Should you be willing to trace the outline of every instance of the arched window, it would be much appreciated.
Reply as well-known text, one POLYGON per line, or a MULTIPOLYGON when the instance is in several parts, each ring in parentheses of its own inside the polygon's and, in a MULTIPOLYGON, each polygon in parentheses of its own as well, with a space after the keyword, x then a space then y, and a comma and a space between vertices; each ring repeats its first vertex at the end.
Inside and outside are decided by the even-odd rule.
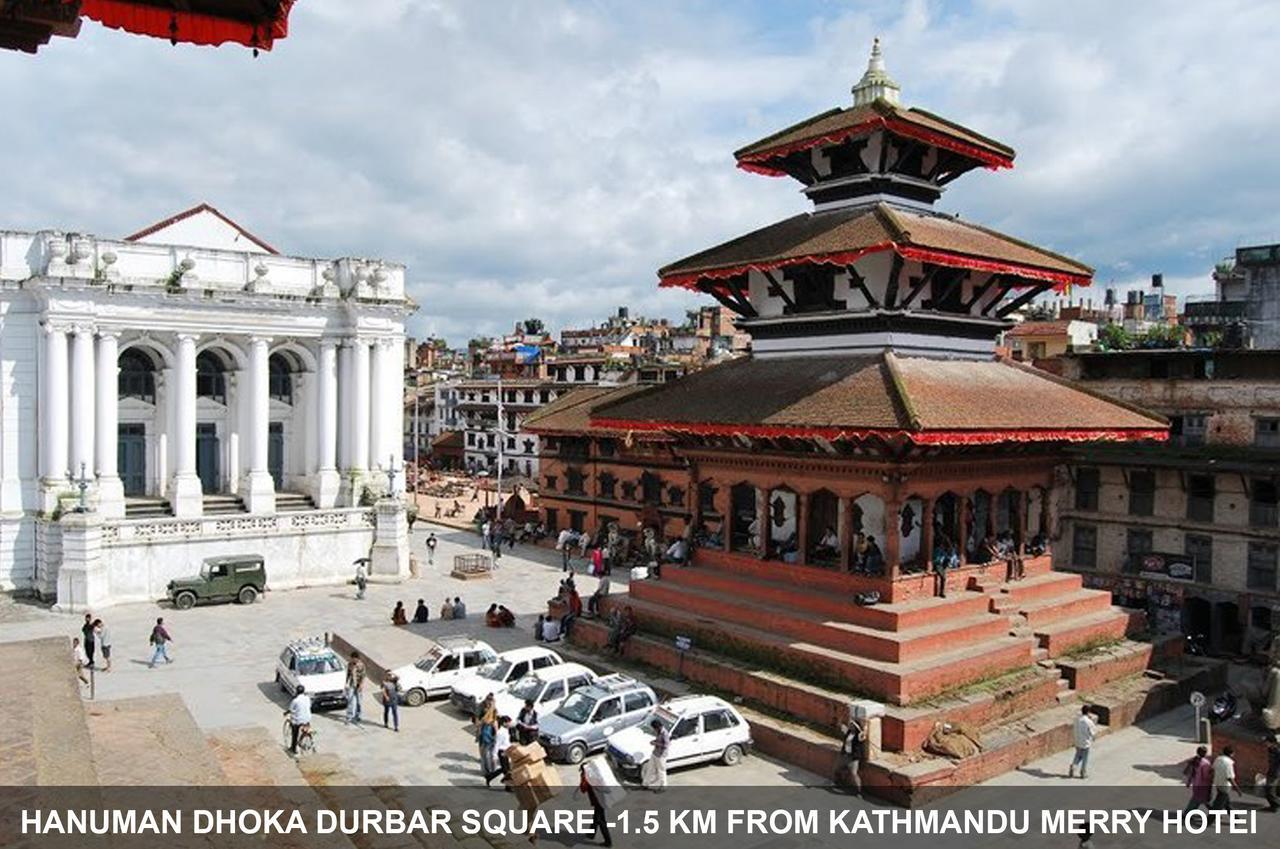
POLYGON ((292 372, 288 360, 279 354, 272 354, 268 363, 269 398, 293 405, 293 393, 292 372))
POLYGON ((135 398, 153 404, 155 403, 155 371, 153 362, 146 354, 136 349, 127 349, 119 355, 118 396, 122 398, 135 398))
POLYGON ((221 360, 215 355, 207 351, 199 354, 196 360, 196 380, 197 396, 209 398, 225 405, 226 401, 226 389, 225 368, 221 360))

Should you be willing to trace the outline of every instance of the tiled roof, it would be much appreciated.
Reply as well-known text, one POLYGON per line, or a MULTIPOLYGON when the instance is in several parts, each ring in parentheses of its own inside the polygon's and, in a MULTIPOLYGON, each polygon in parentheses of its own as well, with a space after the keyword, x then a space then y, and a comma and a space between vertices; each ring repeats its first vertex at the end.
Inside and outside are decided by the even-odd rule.
POLYGON ((1006 332, 1006 336, 1032 336, 1066 334, 1069 328, 1070 321, 1025 321, 1017 325, 1006 332))
POLYGON ((966 153, 992 167, 1010 167, 1015 154, 1013 148, 921 109, 900 107, 882 99, 863 106, 830 110, 807 119, 737 150, 734 155, 741 163, 760 162, 798 150, 830 144, 869 133, 881 127, 966 153))
POLYGON ((699 278, 719 278, 740 274, 749 269, 770 269, 805 263, 851 264, 860 256, 885 250, 946 265, 997 270, 1034 279, 1087 284, 1093 273, 1089 266, 998 232, 951 216, 876 203, 797 215, 684 258, 658 270, 663 285, 693 286, 699 278))
POLYGON ((591 418, 595 426, 624 430, 806 436, 842 439, 900 435, 915 442, 951 444, 1015 441, 1061 441, 1150 438, 1168 428, 1162 418, 1109 400, 1053 376, 1003 360, 982 361, 900 356, 888 352, 877 355, 737 359, 625 398, 596 405, 591 418))
POLYGON ((523 430, 540 433, 550 433, 585 434, 589 431, 595 433, 604 433, 608 430, 592 428, 590 420, 592 411, 602 404, 627 398, 648 387, 633 384, 622 386, 589 386, 573 389, 526 417, 522 425, 523 430))

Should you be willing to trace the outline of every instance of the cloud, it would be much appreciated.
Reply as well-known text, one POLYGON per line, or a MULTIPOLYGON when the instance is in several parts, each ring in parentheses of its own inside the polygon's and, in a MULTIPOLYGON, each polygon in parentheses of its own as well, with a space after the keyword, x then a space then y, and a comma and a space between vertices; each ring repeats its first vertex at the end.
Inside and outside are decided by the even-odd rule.
POLYGON ((245 50, 176 47, 87 25, 77 40, 56 40, 36 57, 0 54, 0 89, 8 116, 5 227, 56 226, 118 236, 205 199, 292 254, 377 255, 409 263, 412 293, 422 306, 411 329, 445 334, 453 341, 500 331, 535 313, 555 328, 597 320, 618 306, 674 318, 702 301, 687 294, 657 290, 654 270, 667 262, 807 207, 794 184, 734 170, 732 149, 817 111, 846 103, 873 34, 883 36, 889 68, 903 86, 904 99, 1013 144, 1019 151, 1014 172, 971 174, 950 188, 941 206, 1094 264, 1099 280, 1141 281, 1153 270, 1207 289, 1210 264, 1240 243, 1280 236, 1280 209, 1274 203, 1280 64, 1266 36, 1271 12, 1265 3, 1190 4, 1025 3, 1003 0, 861 4, 856 10, 823 2, 720 4, 705 2, 469 2, 465 0, 308 0, 293 9, 290 37, 255 61, 245 50))

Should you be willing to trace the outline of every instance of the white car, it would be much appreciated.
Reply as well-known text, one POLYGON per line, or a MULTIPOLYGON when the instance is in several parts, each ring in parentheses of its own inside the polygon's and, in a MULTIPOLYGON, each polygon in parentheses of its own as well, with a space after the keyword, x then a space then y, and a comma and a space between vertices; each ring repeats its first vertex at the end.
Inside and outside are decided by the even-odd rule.
POLYGON ((753 746, 749 725, 732 705, 717 697, 692 695, 674 699, 659 706, 641 723, 611 735, 607 742, 607 758, 617 771, 628 778, 638 779, 645 764, 651 756, 654 733, 650 723, 655 719, 665 727, 670 737, 667 759, 668 769, 717 760, 727 765, 736 765, 753 746))
POLYGON ((481 668, 478 673, 455 684, 450 693, 450 703, 469 716, 474 716, 487 694, 503 692, 528 673, 563 663, 559 654, 542 646, 529 646, 503 652, 498 655, 497 659, 481 668))
POLYGON ((345 707, 347 702, 345 690, 346 665, 342 658, 318 636, 289 643, 278 657, 275 680, 289 698, 294 696, 299 685, 303 686, 316 709, 345 707))
POLYGON ((495 695, 495 704, 498 715, 516 718, 527 700, 531 700, 540 715, 551 714, 575 689, 597 680, 597 674, 586 666, 576 663, 562 663, 529 673, 517 681, 506 691, 495 695))
POLYGON ((485 642, 464 636, 438 638, 432 647, 412 664, 391 670, 398 676, 403 693, 404 704, 415 707, 422 705, 430 697, 447 695, 455 684, 464 679, 478 674, 485 665, 494 662, 499 657, 491 646, 485 642))

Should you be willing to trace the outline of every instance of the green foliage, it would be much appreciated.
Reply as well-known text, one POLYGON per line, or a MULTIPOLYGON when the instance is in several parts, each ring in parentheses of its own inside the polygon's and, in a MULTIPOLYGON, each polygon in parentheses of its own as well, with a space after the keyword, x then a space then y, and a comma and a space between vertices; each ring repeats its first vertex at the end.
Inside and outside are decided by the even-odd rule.
POLYGON ((524 331, 527 335, 537 335, 545 332, 545 325, 542 320, 535 317, 524 320, 522 323, 524 331))
POLYGON ((1134 344, 1133 336, 1127 332, 1121 324, 1111 323, 1101 326, 1098 337, 1098 343, 1103 350, 1112 351, 1130 350, 1134 344))
POLYGON ((1140 347, 1158 349, 1182 347, 1185 342, 1185 330, 1181 325, 1167 324, 1155 324, 1143 335, 1140 347))

